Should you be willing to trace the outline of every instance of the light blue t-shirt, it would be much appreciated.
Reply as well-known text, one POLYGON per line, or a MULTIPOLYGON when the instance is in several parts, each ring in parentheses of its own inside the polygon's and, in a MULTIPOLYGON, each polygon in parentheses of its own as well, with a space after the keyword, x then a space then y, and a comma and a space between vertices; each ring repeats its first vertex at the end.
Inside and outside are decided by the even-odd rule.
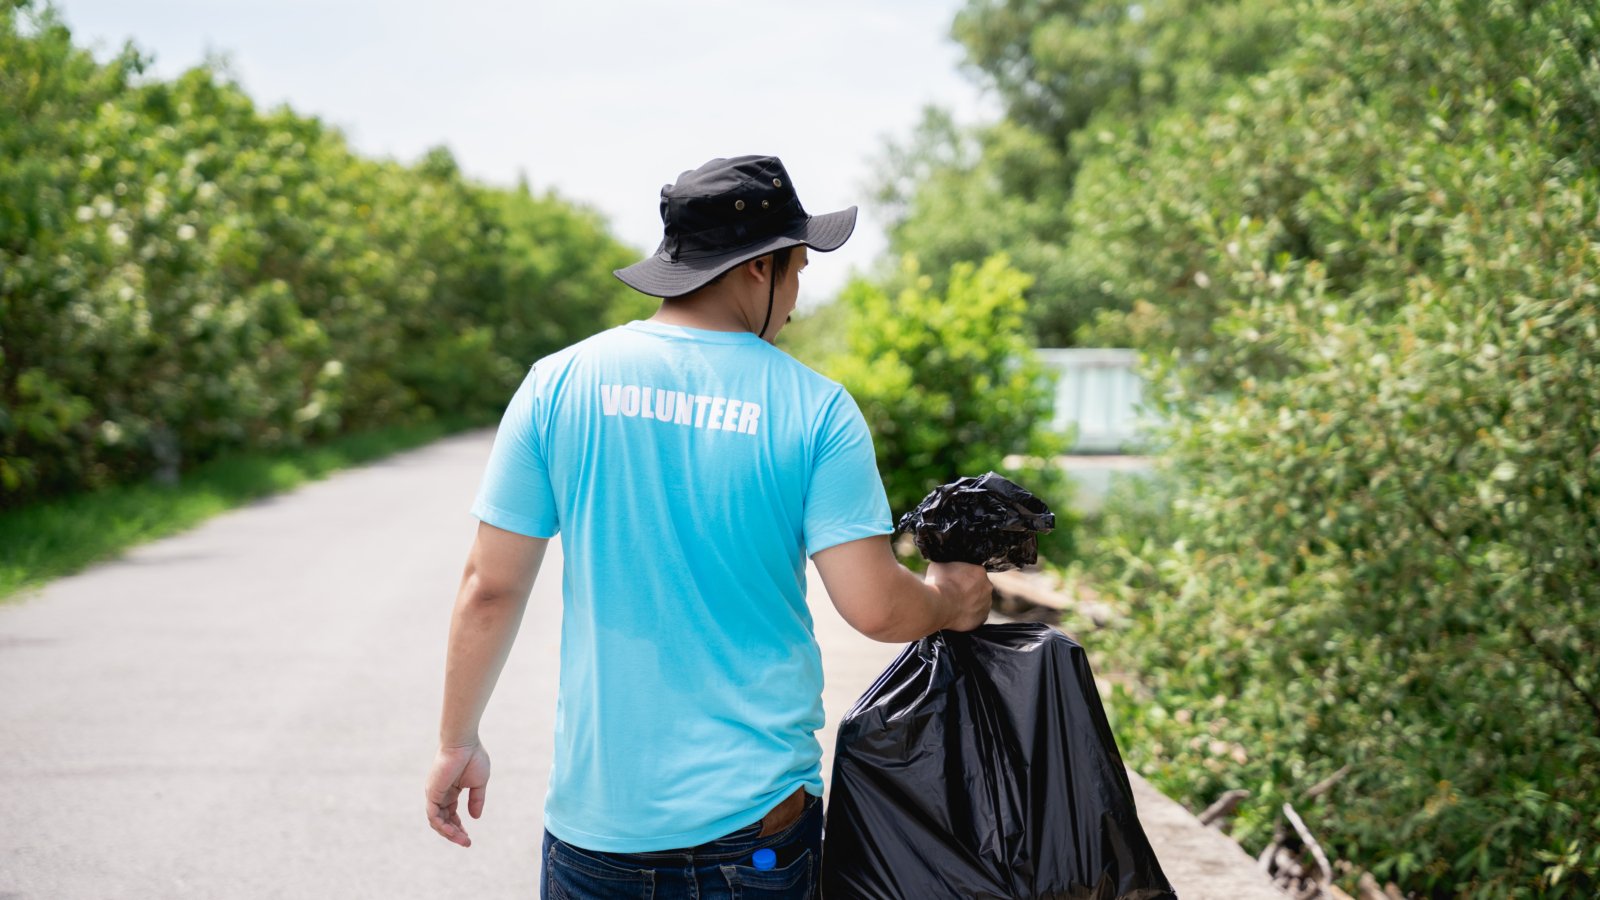
POLYGON ((756 336, 637 321, 609 330, 536 362, 505 411, 472 513, 495 527, 537 537, 562 536, 564 601, 554 759, 545 811, 546 828, 557 838, 583 848, 613 852, 643 852, 694 846, 754 823, 798 787, 821 796, 822 663, 806 601, 805 556, 837 544, 893 531, 866 421, 847 391, 756 336))

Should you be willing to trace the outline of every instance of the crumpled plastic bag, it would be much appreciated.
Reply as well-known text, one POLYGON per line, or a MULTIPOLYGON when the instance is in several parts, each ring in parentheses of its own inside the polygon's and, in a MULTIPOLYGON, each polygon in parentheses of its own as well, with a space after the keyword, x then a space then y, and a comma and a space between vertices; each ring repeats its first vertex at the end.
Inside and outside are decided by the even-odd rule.
POLYGON ((987 624, 972 632, 941 631, 909 645, 840 722, 826 819, 821 882, 824 897, 883 900, 1018 900, 1177 900, 1138 821, 1132 790, 1104 713, 1084 649, 1065 634, 1040 623, 987 624))
MULTIPOLYGON (((973 900, 1177 900, 1138 821, 1132 790, 1082 647, 1062 632, 1040 623, 987 624, 971 632, 940 631, 909 645, 840 721, 825 826, 821 884, 825 897, 855 900, 973 900)), ((940 487, 900 521, 929 560, 980 563, 997 572, 1037 561, 1037 535, 1053 529, 1055 519, 1042 501, 993 472, 940 487)))
POLYGON ((964 477, 935 489, 914 509, 903 516, 898 523, 899 530, 913 534, 918 550, 931 562, 965 562, 984 565, 989 571, 1003 571, 1033 564, 1038 560, 1037 535, 1053 531, 1056 518, 1043 501, 1013 482, 991 471, 979 478, 964 477))

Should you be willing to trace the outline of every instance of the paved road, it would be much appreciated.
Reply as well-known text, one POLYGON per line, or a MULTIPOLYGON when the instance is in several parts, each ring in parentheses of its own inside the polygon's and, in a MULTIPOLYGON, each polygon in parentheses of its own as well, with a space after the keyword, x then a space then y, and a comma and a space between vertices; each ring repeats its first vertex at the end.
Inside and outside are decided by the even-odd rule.
MULTIPOLYGON (((194 531, 133 550, 123 559, 65 579, 0 611, 0 801, 0 900, 103 900, 107 898, 535 898, 542 801, 550 761, 560 613, 559 550, 553 547, 481 730, 494 767, 485 818, 467 821, 475 846, 461 849, 434 834, 423 819, 422 780, 435 749, 449 608, 476 522, 467 511, 493 435, 482 431, 443 441, 217 517, 194 531)), ((833 724, 900 648, 857 636, 834 612, 813 570, 810 595, 826 667, 824 749, 833 747, 833 724)), ((1167 838, 1150 834, 1180 889, 1184 883, 1161 849, 1167 838)))
MULTIPOLYGON (((453 846, 426 827, 421 784, 436 745, 445 640, 455 587, 477 521, 466 513, 493 436, 479 432, 446 440, 217 517, 195 531, 149 545, 0 609, 0 798, 0 900, 92 898, 508 898, 536 896, 543 793, 550 761, 560 613, 559 550, 553 547, 481 730, 495 766, 484 819, 468 822, 473 848, 453 846)), ((832 723, 898 650, 849 632, 815 581, 811 592, 828 668, 827 716, 832 723)))

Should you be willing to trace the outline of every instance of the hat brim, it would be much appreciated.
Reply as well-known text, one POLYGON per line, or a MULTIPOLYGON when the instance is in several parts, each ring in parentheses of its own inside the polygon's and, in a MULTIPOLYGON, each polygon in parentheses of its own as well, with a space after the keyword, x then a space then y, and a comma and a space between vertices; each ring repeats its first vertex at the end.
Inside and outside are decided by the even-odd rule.
POLYGON ((854 231, 858 207, 852 206, 847 209, 810 217, 798 228, 725 253, 701 258, 673 260, 663 251, 633 265, 613 271, 615 276, 629 286, 647 295, 666 299, 685 295, 701 287, 719 275, 743 262, 786 247, 802 245, 823 252, 832 251, 843 245, 854 231))

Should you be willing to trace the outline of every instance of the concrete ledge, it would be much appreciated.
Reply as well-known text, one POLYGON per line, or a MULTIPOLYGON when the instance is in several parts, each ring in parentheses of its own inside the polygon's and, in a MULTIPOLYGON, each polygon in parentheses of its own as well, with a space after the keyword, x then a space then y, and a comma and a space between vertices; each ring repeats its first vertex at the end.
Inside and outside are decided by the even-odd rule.
POLYGON ((1278 890, 1250 857, 1230 838, 1217 830, 1201 825, 1198 819, 1180 804, 1161 793, 1135 772, 1129 770, 1140 821, 1163 870, 1181 900, 1285 900, 1289 895, 1278 890))

